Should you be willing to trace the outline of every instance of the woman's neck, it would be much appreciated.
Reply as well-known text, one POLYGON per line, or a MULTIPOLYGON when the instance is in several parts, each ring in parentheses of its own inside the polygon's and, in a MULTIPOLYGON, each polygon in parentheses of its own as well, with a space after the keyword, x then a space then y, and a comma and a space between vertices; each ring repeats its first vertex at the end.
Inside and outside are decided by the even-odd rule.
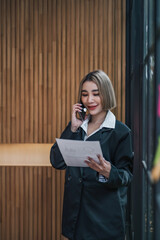
POLYGON ((101 112, 100 114, 96 115, 91 115, 91 119, 90 122, 94 124, 100 124, 101 125, 105 119, 107 112, 105 111, 101 112))

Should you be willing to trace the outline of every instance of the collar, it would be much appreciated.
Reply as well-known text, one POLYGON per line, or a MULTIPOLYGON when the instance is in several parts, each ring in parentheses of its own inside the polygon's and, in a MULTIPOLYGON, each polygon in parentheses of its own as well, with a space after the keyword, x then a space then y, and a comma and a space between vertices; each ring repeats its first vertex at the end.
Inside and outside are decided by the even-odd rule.
MULTIPOLYGON (((108 111, 108 112, 105 118, 104 122, 103 122, 98 130, 104 128, 110 128, 114 129, 115 128, 116 118, 114 114, 109 110, 108 111)), ((87 133, 89 118, 87 118, 82 124, 80 127, 87 133)))

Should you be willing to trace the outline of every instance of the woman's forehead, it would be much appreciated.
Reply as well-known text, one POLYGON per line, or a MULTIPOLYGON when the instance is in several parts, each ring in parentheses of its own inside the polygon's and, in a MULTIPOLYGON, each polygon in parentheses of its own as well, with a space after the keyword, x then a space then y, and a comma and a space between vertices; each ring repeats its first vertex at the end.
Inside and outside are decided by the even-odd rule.
POLYGON ((88 90, 86 89, 91 90, 98 90, 98 88, 97 84, 92 81, 85 81, 82 86, 82 90, 88 90))

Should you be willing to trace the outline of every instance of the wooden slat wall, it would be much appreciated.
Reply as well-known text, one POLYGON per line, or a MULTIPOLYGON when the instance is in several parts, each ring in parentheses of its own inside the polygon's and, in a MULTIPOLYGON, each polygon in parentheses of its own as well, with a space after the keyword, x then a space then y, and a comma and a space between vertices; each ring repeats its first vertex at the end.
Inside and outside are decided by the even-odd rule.
POLYGON ((56 194, 56 186, 55 188, 56 175, 55 171, 50 167, 6 167, 1 167, 0 170, 0 202, 1 206, 0 211, 0 239, 7 240, 19 240, 17 239, 28 240, 36 239, 38 240, 45 239, 49 240, 50 239, 61 239, 60 235, 60 231, 55 231, 60 227, 59 221, 55 221, 56 217, 61 218, 57 215, 61 213, 59 211, 57 214, 57 206, 56 208, 57 201, 52 201, 56 194))
MULTIPOLYGON (((109 75, 115 88, 118 105, 114 112, 119 120, 125 121, 125 0, 0 0, 0 143, 51 143, 55 141, 55 137, 59 137, 62 130, 70 119, 72 104, 76 102, 79 81, 90 71, 97 69, 102 69, 109 75)), ((4 240, 33 239, 48 239, 57 240, 64 239, 61 235, 61 217, 63 194, 64 172, 56 171, 50 167, 14 167, 0 167, 0 239, 4 240)))
POLYGON ((76 102, 78 85, 83 76, 90 71, 97 69, 103 69, 110 77, 114 85, 117 98, 118 106, 115 112, 117 118, 123 121, 125 120, 124 102, 125 92, 125 19, 125 0, 26 0, 0 0, 0 28, 1 32, 0 45, 0 143, 30 143, 43 143, 54 142, 55 136, 59 136, 62 130, 70 119, 71 109, 72 104, 76 102))

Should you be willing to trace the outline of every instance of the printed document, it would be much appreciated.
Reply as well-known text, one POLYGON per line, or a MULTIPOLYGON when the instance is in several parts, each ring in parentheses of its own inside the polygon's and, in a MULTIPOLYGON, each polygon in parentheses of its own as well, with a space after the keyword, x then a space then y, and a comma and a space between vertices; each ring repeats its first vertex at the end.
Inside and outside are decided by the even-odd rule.
POLYGON ((88 159, 88 157, 94 158, 93 159, 97 162, 99 162, 99 160, 97 156, 99 154, 103 156, 99 141, 85 141, 60 139, 56 139, 57 143, 65 162, 67 166, 84 167, 88 167, 88 166, 84 161, 88 159))

